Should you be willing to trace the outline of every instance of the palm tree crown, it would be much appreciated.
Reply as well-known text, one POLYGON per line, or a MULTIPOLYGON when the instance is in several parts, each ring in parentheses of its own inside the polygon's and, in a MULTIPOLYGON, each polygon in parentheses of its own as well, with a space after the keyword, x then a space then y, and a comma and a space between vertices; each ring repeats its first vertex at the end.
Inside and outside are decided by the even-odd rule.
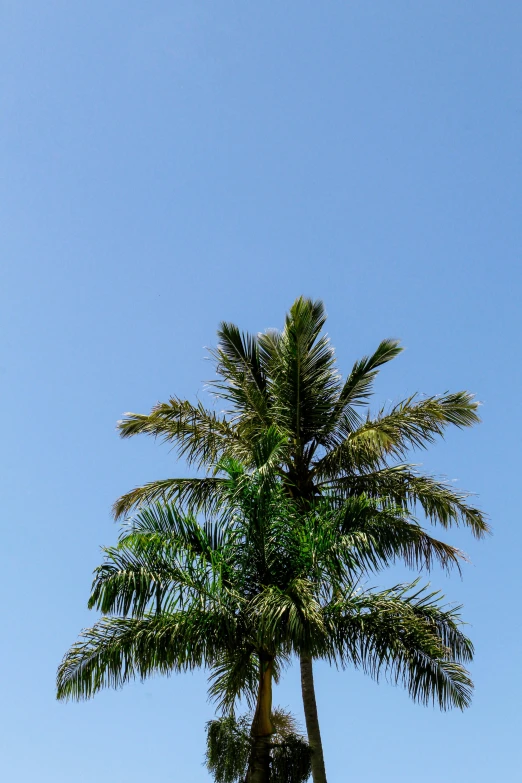
MULTIPOLYGON (((222 398, 229 407, 222 415, 174 397, 155 406, 150 414, 128 414, 118 425, 122 438, 145 433, 173 443, 188 463, 199 469, 215 465, 224 454, 251 466, 257 441, 271 427, 278 445, 275 458, 290 494, 303 503, 332 490, 345 495, 369 494, 411 508, 418 503, 430 520, 446 527, 461 522, 480 538, 489 530, 484 514, 467 502, 467 495, 430 476, 420 474, 414 466, 403 461, 410 449, 427 447, 451 425, 461 428, 478 423, 477 403, 467 391, 423 398, 414 396, 374 415, 363 411, 371 396, 373 382, 381 366, 397 356, 402 350, 396 340, 383 340, 373 354, 356 362, 344 383, 336 369, 334 352, 322 330, 325 322, 323 303, 298 298, 291 309, 282 332, 271 330, 256 336, 242 334, 235 325, 223 323, 218 331, 219 343, 214 355, 218 377, 211 385, 218 398, 222 398)), ((144 485, 121 497, 114 507, 118 518, 143 503, 176 497, 202 507, 213 502, 219 493, 220 480, 210 475, 207 479, 169 479, 144 485)))

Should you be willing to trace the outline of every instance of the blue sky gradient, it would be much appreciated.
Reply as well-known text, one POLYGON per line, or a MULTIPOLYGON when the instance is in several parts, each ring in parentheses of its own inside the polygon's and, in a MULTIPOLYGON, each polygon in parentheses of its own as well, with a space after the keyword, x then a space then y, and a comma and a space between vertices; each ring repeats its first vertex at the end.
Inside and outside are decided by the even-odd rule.
MULTIPOLYGON (((286 2, 57 1, 0 2, 2 264, 0 274, 2 437, 3 639, 0 647, 2 779, 19 783, 137 783, 154 778, 203 782, 204 722, 213 716, 203 673, 138 683, 81 704, 58 704, 54 697, 55 668, 80 629, 96 619, 86 608, 92 570, 100 560, 99 546, 116 541, 109 507, 120 493, 149 479, 188 472, 164 447, 145 440, 119 441, 114 425, 124 411, 144 411, 171 394, 206 400, 203 382, 213 375, 206 351, 222 318, 254 331, 282 325, 284 313, 300 293, 324 299, 329 315, 328 328, 343 372, 387 335, 401 338, 407 350, 380 375, 374 406, 412 394, 471 389, 483 403, 483 424, 472 431, 451 433, 445 442, 414 458, 428 470, 457 479, 457 486, 475 491, 493 523, 494 536, 477 544, 465 530, 443 535, 471 555, 462 580, 435 572, 430 580, 463 608, 476 647, 474 704, 466 713, 442 713, 411 704, 405 692, 352 671, 316 670, 329 780, 415 783, 515 781, 520 771, 520 553, 522 542, 518 497, 520 449, 521 145, 522 4, 473 0, 286 2)), ((298 671, 290 669, 275 699, 300 714, 298 671)), ((399 569, 371 581, 385 587, 405 576, 399 569)))

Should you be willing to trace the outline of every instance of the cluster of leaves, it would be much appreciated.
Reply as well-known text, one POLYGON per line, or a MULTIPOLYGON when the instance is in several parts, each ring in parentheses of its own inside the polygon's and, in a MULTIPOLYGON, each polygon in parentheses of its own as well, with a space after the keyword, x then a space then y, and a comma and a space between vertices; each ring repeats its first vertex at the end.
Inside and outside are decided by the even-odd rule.
POLYGON ((96 571, 89 605, 106 614, 69 650, 58 672, 59 697, 85 698, 105 686, 120 686, 132 677, 204 667, 210 668, 210 692, 222 710, 231 710, 238 696, 256 701, 258 657, 262 650, 275 659, 275 677, 290 655, 305 652, 337 664, 359 666, 377 679, 383 671, 403 683, 419 701, 436 700, 441 707, 468 705, 471 683, 460 663, 470 660, 473 648, 461 631, 458 610, 442 606, 440 595, 417 590, 416 583, 379 592, 361 590, 356 587, 358 575, 398 554, 415 558, 425 547, 446 566, 458 561, 458 551, 432 541, 416 522, 406 519, 401 509, 382 509, 368 498, 347 498, 336 510, 329 505, 302 515, 287 498, 279 481, 262 472, 247 474, 239 464, 230 461, 220 467, 228 472, 229 505, 225 514, 204 524, 173 506, 160 504, 138 513, 124 528, 118 546, 105 548, 105 561, 96 571))
MULTIPOLYGON (((217 783, 243 783, 246 778, 252 745, 250 730, 252 715, 244 715, 237 718, 231 714, 212 721, 207 724, 206 765, 217 783)), ((271 752, 270 777, 271 783, 305 783, 311 774, 311 749, 299 730, 295 720, 290 713, 281 709, 275 709, 272 714, 272 722, 274 726, 274 733, 271 739, 271 752)))

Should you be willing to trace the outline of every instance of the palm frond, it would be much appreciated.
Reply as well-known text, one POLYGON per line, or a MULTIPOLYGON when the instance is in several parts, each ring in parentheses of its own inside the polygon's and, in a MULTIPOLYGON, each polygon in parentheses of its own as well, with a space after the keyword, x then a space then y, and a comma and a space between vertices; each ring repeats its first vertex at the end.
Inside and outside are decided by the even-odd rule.
MULTIPOLYGON (((237 718, 227 715, 207 723, 207 744, 205 760, 207 768, 217 783, 244 783, 252 745, 250 734, 251 715, 244 715, 237 718)), ((270 779, 272 783, 305 783, 309 778, 311 771, 310 759, 312 750, 300 733, 295 718, 289 712, 276 708, 272 713, 271 721, 275 729, 272 739, 270 779)))
POLYGON ((191 512, 184 513, 178 505, 157 503, 152 506, 142 509, 122 526, 119 542, 120 546, 132 546, 140 551, 140 544, 149 548, 151 544, 159 547, 170 554, 180 549, 184 550, 191 558, 197 556, 209 559, 213 553, 222 549, 230 532, 224 519, 212 516, 201 524, 191 512))
POLYGON ((383 408, 375 419, 369 418, 351 437, 351 441, 366 441, 384 454, 402 458, 410 448, 425 448, 434 441, 437 436, 442 436, 449 424, 460 428, 471 426, 480 421, 477 412, 478 404, 469 392, 458 392, 436 397, 430 397, 420 400, 413 396, 396 405, 387 413, 383 408))
POLYGON ((481 538, 490 531, 485 514, 466 502, 470 494, 455 490, 449 483, 427 475, 419 474, 412 465, 400 464, 368 473, 338 478, 330 482, 326 481, 319 485, 325 491, 330 491, 347 496, 354 496, 362 494, 385 501, 387 500, 406 509, 414 509, 418 504, 430 522, 440 524, 446 528, 456 525, 464 525, 470 528, 476 538, 481 538))
POLYGON ((201 510, 210 513, 218 509, 227 491, 227 480, 213 475, 201 478, 171 478, 150 482, 134 489, 120 497, 113 505, 113 514, 116 519, 124 517, 133 511, 160 501, 167 504, 175 500, 187 508, 196 512, 201 510))
POLYGON ((142 618, 104 617, 92 627, 84 630, 79 639, 66 654, 58 670, 57 683, 57 699, 79 699, 91 698, 97 692, 106 687, 118 688, 136 677, 143 679, 154 673, 164 674, 212 665, 229 641, 230 630, 235 624, 234 616, 223 610, 201 610, 194 606, 182 612, 146 616, 142 618))
POLYGON ((477 412, 478 404, 472 395, 464 391, 437 397, 431 397, 420 400, 413 396, 396 405, 389 411, 382 409, 374 419, 368 416, 365 422, 360 422, 356 428, 350 423, 337 428, 338 432, 342 431, 344 438, 333 441, 330 449, 314 464, 313 471, 318 480, 349 474, 366 469, 376 469, 385 465, 385 460, 390 457, 401 458, 412 448, 425 448, 434 441, 436 437, 443 436, 449 424, 460 428, 470 426, 480 421, 477 412))
POLYGON ((256 702, 259 676, 259 663, 253 646, 239 644, 233 648, 226 650, 216 661, 212 667, 209 679, 209 698, 215 702, 219 711, 228 714, 233 714, 235 705, 239 698, 244 698, 249 709, 254 710, 256 702))
POLYGON ((154 606, 157 610, 161 608, 165 592, 165 586, 170 584, 173 574, 172 564, 161 562, 159 556, 156 563, 152 556, 142 557, 126 550, 115 548, 105 548, 106 561, 95 570, 91 594, 88 604, 89 608, 97 608, 105 614, 116 614, 126 617, 131 613, 135 617, 141 617, 154 606))
POLYGON ((286 319, 283 332, 277 338, 272 331, 258 336, 261 357, 266 367, 271 407, 272 420, 285 432, 292 433, 292 437, 304 446, 315 436, 318 427, 322 428, 327 417, 331 412, 340 389, 340 380, 335 368, 335 357, 327 337, 320 334, 326 319, 322 302, 300 297, 294 302, 286 319))
POLYGON ((247 770, 252 745, 249 732, 251 718, 247 715, 237 719, 232 715, 228 715, 208 722, 206 726, 206 745, 205 764, 216 783, 243 783, 247 770))
POLYGON ((201 403, 195 404, 173 397, 166 403, 158 403, 149 414, 128 413, 117 425, 121 438, 127 438, 139 434, 147 434, 175 445, 178 457, 187 459, 188 464, 200 467, 215 463, 225 453, 234 453, 241 458, 249 456, 243 453, 243 444, 235 428, 226 418, 206 409, 201 403))
POLYGON ((466 559, 465 555, 458 549, 429 535, 416 520, 400 507, 385 506, 363 495, 347 498, 338 510, 331 512, 330 522, 337 533, 336 547, 351 556, 359 571, 377 571, 401 559, 408 567, 431 569, 435 563, 448 570, 455 566, 460 573, 460 562, 466 559))
POLYGON ((382 365, 398 356, 403 350, 397 339, 384 339, 379 345, 374 353, 370 356, 366 356, 355 362, 349 375, 344 384, 340 393, 335 407, 333 423, 338 425, 342 415, 346 417, 346 423, 341 427, 344 433, 354 430, 362 423, 359 415, 355 409, 359 406, 366 404, 370 397, 372 392, 373 383, 382 365))
POLYGON ((270 779, 272 783, 304 783, 310 778, 311 772, 311 759, 312 751, 310 746, 302 736, 298 734, 287 734, 283 741, 275 743, 272 753, 271 775, 270 779))
POLYGON ((287 651, 292 649, 298 652, 310 649, 315 642, 316 637, 324 635, 324 628, 320 605, 316 599, 315 586, 306 579, 296 578, 289 583, 284 590, 274 585, 265 588, 252 600, 252 615, 260 645, 277 650, 287 651))
POLYGON ((252 459, 258 474, 266 473, 270 471, 276 475, 280 475, 280 466, 286 456, 286 448, 288 440, 288 435, 278 429, 275 425, 271 425, 260 433, 258 438, 252 444, 252 459))
POLYGON ((200 525, 194 517, 183 514, 173 506, 164 506, 157 504, 151 508, 144 509, 124 526, 118 546, 104 549, 105 562, 96 569, 88 608, 96 607, 105 613, 119 613, 126 617, 130 612, 135 617, 141 617, 146 612, 154 610, 158 612, 183 604, 189 596, 209 597, 214 571, 220 567, 221 553, 225 548, 228 533, 226 526, 210 522, 200 525))
POLYGON ((442 606, 439 593, 426 594, 426 589, 418 590, 412 594, 406 594, 417 586, 416 582, 411 585, 398 587, 384 592, 349 596, 347 600, 334 603, 326 611, 325 623, 332 622, 338 635, 337 646, 342 652, 341 659, 344 666, 348 661, 378 679, 383 672, 396 683, 401 682, 413 699, 423 704, 434 703, 444 710, 454 707, 464 709, 469 705, 473 686, 469 674, 459 661, 471 661, 473 650, 471 643, 460 630, 460 618, 457 610, 442 606))
POLYGON ((273 740, 277 742, 282 742, 290 736, 302 736, 302 730, 299 722, 296 718, 294 714, 280 707, 275 707, 272 712, 271 720, 274 731, 273 740))
POLYGON ((242 333, 234 324, 222 322, 218 330, 218 348, 211 352, 215 359, 217 372, 222 381, 213 381, 211 385, 218 396, 231 402, 236 412, 241 411, 243 417, 247 417, 254 426, 266 427, 269 423, 267 387, 266 379, 260 359, 256 336, 242 333))
POLYGON ((373 382, 378 373, 381 366, 397 357, 404 350, 397 339, 388 338, 381 341, 374 353, 355 362, 340 395, 340 402, 344 405, 358 405, 365 404, 371 395, 373 382))

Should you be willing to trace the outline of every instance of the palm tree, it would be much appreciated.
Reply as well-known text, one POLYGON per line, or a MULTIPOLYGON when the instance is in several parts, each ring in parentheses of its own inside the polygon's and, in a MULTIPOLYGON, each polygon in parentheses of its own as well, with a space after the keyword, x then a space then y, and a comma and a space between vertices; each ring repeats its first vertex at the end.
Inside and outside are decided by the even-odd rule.
MULTIPOLYGON (((211 386, 217 397, 225 401, 228 410, 221 414, 175 397, 154 407, 150 414, 127 414, 118 426, 123 438, 145 433, 173 444, 181 457, 198 470, 214 466, 222 456, 230 456, 252 466, 259 436, 270 426, 284 443, 271 455, 289 494, 304 514, 321 497, 347 498, 363 494, 368 498, 399 506, 412 514, 418 505, 430 522, 447 527, 463 523, 479 539, 489 530, 484 514, 469 502, 467 494, 432 476, 421 473, 415 466, 405 461, 409 450, 427 447, 451 425, 461 428, 478 423, 477 403, 467 391, 422 398, 413 396, 372 416, 367 407, 379 368, 402 352, 397 340, 384 339, 373 354, 355 362, 344 382, 336 369, 334 352, 322 330, 326 321, 323 303, 300 297, 293 303, 282 331, 270 330, 256 336, 244 334, 233 324, 223 323, 218 331, 219 343, 214 353, 218 378, 211 386)), ((204 478, 155 480, 124 495, 114 504, 115 516, 120 518, 139 506, 161 499, 164 503, 174 498, 191 508, 214 509, 222 502, 224 478, 211 472, 204 478)), ((326 783, 326 778, 315 696, 311 656, 301 656, 301 672, 308 739, 313 749, 313 783, 326 783)))
MULTIPOLYGON (((335 512, 325 505, 323 519, 315 507, 305 514, 297 513, 280 480, 275 482, 265 461, 254 474, 246 473, 239 464, 229 460, 219 466, 228 473, 228 503, 220 517, 201 526, 193 517, 162 503, 141 511, 125 526, 118 546, 105 549, 106 560, 96 571, 89 605, 107 614, 68 651, 58 672, 58 698, 86 698, 105 686, 120 686, 131 678, 204 666, 211 668, 210 693, 227 712, 241 694, 255 704, 248 778, 253 783, 269 781, 272 744, 272 682, 291 654, 317 656, 344 665, 353 663, 377 678, 383 670, 405 684, 413 698, 425 702, 434 699, 443 709, 454 705, 463 708, 469 703, 471 683, 460 662, 471 660, 472 646, 460 630, 458 611, 442 607, 439 596, 402 587, 378 593, 359 591, 353 587, 364 563, 380 556, 383 543, 379 525, 379 513, 391 515, 391 509, 380 511, 373 502, 351 497, 335 512)), ((436 555, 444 562, 456 556, 451 548, 436 555)), ((406 547, 408 522, 402 531, 399 509, 398 530, 406 547)))

